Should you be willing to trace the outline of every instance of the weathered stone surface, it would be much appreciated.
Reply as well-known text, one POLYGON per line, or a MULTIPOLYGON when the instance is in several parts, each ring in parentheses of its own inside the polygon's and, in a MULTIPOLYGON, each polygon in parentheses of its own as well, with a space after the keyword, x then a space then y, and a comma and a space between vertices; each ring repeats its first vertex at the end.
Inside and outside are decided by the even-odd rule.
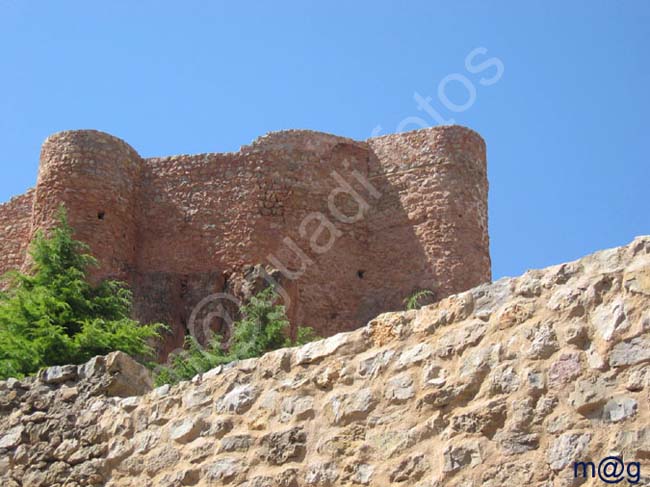
POLYGON ((190 417, 173 422, 170 426, 169 431, 170 438, 174 441, 180 443, 187 443, 197 438, 200 434, 207 426, 204 420, 199 417, 190 417))
POLYGON ((552 363, 548 373, 549 383, 552 387, 560 387, 568 383, 577 377, 581 372, 580 354, 577 352, 568 352, 560 355, 558 359, 552 363))
POLYGON ((624 301, 622 295, 610 303, 598 307, 590 316, 591 323, 600 337, 606 341, 610 341, 615 333, 620 333, 629 327, 629 323, 626 318, 624 301))
POLYGON ((650 336, 646 334, 646 335, 640 337, 636 337, 617 344, 613 348, 609 355, 609 362, 610 366, 615 367, 625 366, 650 361, 650 336))
POLYGON ((339 477, 339 473, 336 464, 332 462, 328 462, 324 463, 315 463, 310 465, 305 476, 305 484, 308 485, 328 487, 336 486, 336 482, 339 477))
POLYGON ((63 366, 58 366, 50 367, 42 371, 40 378, 44 383, 53 384, 57 384, 76 379, 77 377, 77 367, 73 365, 67 365, 63 366))
POLYGON ((378 353, 373 351, 372 355, 359 361, 358 370, 358 374, 362 377, 372 377, 384 371, 395 355, 395 350, 386 350, 378 353))
POLYGON ((548 358, 559 349, 559 344, 553 327, 549 323, 545 323, 535 329, 533 333, 531 345, 527 353, 530 358, 535 359, 544 359, 548 358))
POLYGON ((249 409, 260 394, 259 388, 249 385, 240 385, 235 387, 220 400, 217 405, 217 411, 223 413, 227 412, 241 414, 245 412, 249 409))
POLYGON ((366 485, 370 485, 373 477, 374 469, 373 465, 363 464, 355 464, 353 468, 353 473, 350 479, 354 484, 366 485))
POLYGON ((519 455, 532 450, 536 450, 539 446, 540 435, 536 433, 522 433, 516 432, 512 433, 508 432, 504 432, 496 437, 504 451, 508 455, 519 455))
POLYGON ((0 449, 12 449, 17 447, 21 443, 24 430, 24 426, 17 426, 3 433, 0 437, 0 449))
POLYGON ((341 333, 324 340, 310 343, 302 347, 296 352, 295 361, 296 365, 306 364, 317 361, 333 354, 342 348, 347 348, 354 352, 361 352, 364 348, 363 339, 359 335, 341 333))
POLYGON ((403 403, 413 398, 415 394, 414 384, 413 379, 409 373, 403 373, 389 380, 386 387, 384 394, 387 400, 391 403, 403 403))
POLYGON ((457 445, 449 444, 443 453, 444 461, 443 472, 447 473, 456 471, 468 466, 474 467, 478 465, 482 462, 482 458, 479 445, 477 442, 467 442, 457 445))
POLYGON ((153 387, 153 379, 150 371, 143 365, 139 363, 123 352, 114 352, 106 356, 106 371, 112 377, 107 387, 106 394, 112 396, 126 397, 140 395, 150 391, 153 387))
POLYGON ((423 454, 420 454, 408 457, 400 462, 396 468, 390 473, 390 482, 404 482, 408 480, 413 481, 417 481, 422 477, 429 467, 429 463, 423 454))
POLYGON ((325 407, 326 414, 333 425, 345 425, 352 421, 362 420, 366 418, 368 414, 376 405, 378 401, 373 392, 369 389, 363 389, 353 393, 336 395, 329 400, 325 407))
POLYGON ((403 351, 399 358, 397 366, 399 370, 403 369, 409 366, 419 364, 432 356, 434 349, 429 343, 421 343, 403 351))
POLYGON ((108 395, 117 374, 138 378, 137 369, 121 358, 99 357, 77 368, 77 377, 45 384, 43 376, 0 382, 0 486, 84 486, 131 487, 228 485, 234 487, 368 486, 461 487, 527 485, 533 487, 574 486, 572 461, 594 461, 615 454, 640 463, 641 473, 650 469, 650 409, 648 405, 650 362, 645 355, 650 326, 645 324, 650 296, 624 285, 627 269, 650 254, 649 237, 615 251, 590 256, 575 263, 530 272, 520 278, 503 280, 407 313, 390 313, 373 319, 373 325, 327 343, 283 350, 256 360, 224 366, 173 387, 164 387, 123 398, 108 395), (627 325, 608 335, 592 318, 617 320, 621 296, 627 325), (605 362, 594 368, 591 354, 598 354, 605 362))
POLYGON ((577 381, 574 390, 569 397, 569 404, 575 408, 579 413, 587 413, 603 405, 611 392, 611 386, 603 377, 590 377, 590 378, 577 381))
POLYGON ((207 405, 213 402, 213 399, 206 391, 198 389, 200 390, 191 390, 186 393, 183 397, 182 402, 184 407, 188 409, 199 408, 203 406, 207 405))
POLYGON ((262 438, 261 443, 262 448, 259 454, 260 458, 269 463, 275 465, 281 465, 291 460, 299 460, 304 456, 307 437, 302 428, 298 427, 279 433, 272 433, 267 435, 262 438))
POLYGON ((568 465, 579 458, 581 454, 585 451, 591 439, 591 433, 572 432, 568 432, 562 434, 552 442, 547 454, 547 460, 552 470, 557 471, 564 469, 568 465))
POLYGON ((205 466, 203 473, 204 478, 209 481, 227 483, 233 480, 238 475, 244 471, 244 468, 240 459, 232 457, 223 457, 205 466))
POLYGON ((610 399, 604 406, 603 411, 603 419, 608 422, 619 422, 632 417, 637 413, 638 404, 636 400, 630 397, 621 396, 610 399))
POLYGON ((226 452, 247 452, 254 442, 253 437, 247 434, 241 435, 235 435, 226 437, 222 439, 221 444, 221 451, 226 452))
POLYGON ((311 396, 295 396, 284 399, 281 406, 280 421, 284 423, 293 419, 302 420, 311 419, 314 415, 314 398, 311 396))

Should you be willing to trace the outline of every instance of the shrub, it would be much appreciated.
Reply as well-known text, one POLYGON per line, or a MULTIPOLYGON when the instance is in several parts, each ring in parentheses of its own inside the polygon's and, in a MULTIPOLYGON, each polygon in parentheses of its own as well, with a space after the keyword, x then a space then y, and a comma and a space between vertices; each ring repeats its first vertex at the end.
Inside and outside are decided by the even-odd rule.
POLYGON ((89 247, 74 239, 72 229, 69 225, 65 209, 61 207, 58 213, 58 224, 47 237, 39 230, 29 247, 33 263, 30 273, 11 272, 4 276, 9 289, 0 294, 0 379, 11 377, 21 378, 46 366, 83 363, 94 356, 119 350, 139 358, 152 357, 153 351, 148 343, 150 339, 158 337, 162 324, 141 325, 130 318, 132 295, 124 283, 107 280, 94 287, 87 280, 87 269, 98 264, 96 259, 87 253, 89 247))
POLYGON ((217 366, 231 362, 260 356, 267 352, 284 347, 299 345, 318 339, 313 330, 308 327, 298 327, 296 340, 287 339, 289 324, 284 306, 276 304, 277 294, 271 286, 252 297, 241 309, 242 319, 234 323, 231 337, 228 345, 224 346, 223 337, 215 334, 203 348, 192 336, 186 338, 184 350, 170 358, 168 365, 158 367, 156 380, 156 384, 160 385, 188 380, 196 375, 207 371, 217 366))
POLYGON ((432 291, 424 289, 426 290, 421 290, 414 293, 405 300, 406 310, 415 310, 421 308, 424 304, 428 297, 430 299, 434 297, 434 293, 432 291))

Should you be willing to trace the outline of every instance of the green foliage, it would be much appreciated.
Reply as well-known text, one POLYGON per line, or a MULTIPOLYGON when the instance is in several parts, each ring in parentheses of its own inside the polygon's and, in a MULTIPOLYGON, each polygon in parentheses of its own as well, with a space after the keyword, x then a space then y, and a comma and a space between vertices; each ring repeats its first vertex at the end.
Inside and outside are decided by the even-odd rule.
POLYGON ((421 290, 414 293, 405 300, 406 308, 408 310, 415 310, 421 308, 426 298, 433 298, 434 294, 432 291, 424 289, 426 290, 421 290))
POLYGON ((186 337, 184 351, 172 356, 168 365, 158 367, 156 384, 160 385, 188 380, 196 375, 207 371, 217 366, 231 362, 260 356, 267 352, 284 347, 299 345, 318 339, 313 330, 308 327, 299 327, 295 341, 287 338, 289 323, 284 306, 276 304, 277 294, 271 286, 249 299, 251 300, 241 308, 242 319, 234 324, 231 338, 228 347, 224 346, 222 336, 216 335, 211 338, 205 347, 201 347, 194 337, 186 337))
POLYGON ((46 366, 83 363, 94 356, 118 350, 142 358, 152 355, 153 351, 148 344, 149 339, 157 337, 162 324, 142 325, 130 318, 132 295, 123 283, 115 281, 105 281, 96 286, 91 286, 86 278, 87 269, 97 264, 95 259, 86 253, 89 249, 84 243, 74 240, 65 210, 62 206, 58 214, 58 224, 47 237, 39 231, 29 247, 33 263, 30 273, 13 272, 6 275, 8 290, 0 294, 0 379, 29 375, 46 366))

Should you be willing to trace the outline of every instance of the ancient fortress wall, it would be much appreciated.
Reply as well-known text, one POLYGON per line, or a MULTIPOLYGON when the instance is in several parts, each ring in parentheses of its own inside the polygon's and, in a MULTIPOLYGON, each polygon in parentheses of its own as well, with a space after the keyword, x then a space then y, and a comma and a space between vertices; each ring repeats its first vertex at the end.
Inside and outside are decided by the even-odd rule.
MULTIPOLYGON (((136 298, 136 315, 143 320, 162 320, 174 326, 165 351, 180 345, 199 303, 212 293, 238 291, 251 265, 268 265, 282 272, 274 274, 283 287, 292 324, 313 326, 322 336, 357 328, 382 311, 402 309, 404 298, 418 289, 434 289, 437 299, 490 280, 485 144, 478 134, 463 127, 447 126, 375 138, 365 142, 309 131, 287 131, 268 134, 235 153, 190 155, 143 159, 130 146, 115 137, 95 131, 62 132, 49 137, 43 146, 38 181, 33 202, 31 230, 51 226, 56 208, 64 202, 78 237, 88 243, 101 264, 92 277, 116 277, 131 282, 136 298)), ((7 234, 13 255, 24 250, 27 232, 7 234)), ((18 265, 20 258, 3 258, 1 271, 18 265)))
POLYGON ((9 202, 0 205, 0 274, 12 269, 20 268, 24 260, 31 230, 31 220, 34 191, 35 190, 31 189, 24 194, 13 198, 9 202))

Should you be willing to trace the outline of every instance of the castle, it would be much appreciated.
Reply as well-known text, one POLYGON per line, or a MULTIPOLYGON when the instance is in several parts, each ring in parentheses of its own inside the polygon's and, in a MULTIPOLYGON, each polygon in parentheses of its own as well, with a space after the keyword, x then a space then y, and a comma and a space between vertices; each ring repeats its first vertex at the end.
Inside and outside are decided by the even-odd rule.
POLYGON ((100 265, 90 274, 93 281, 109 277, 127 281, 134 292, 134 317, 145 322, 163 321, 172 327, 160 351, 164 355, 179 346, 198 318, 223 320, 226 306, 215 308, 216 302, 251 294, 252 278, 278 283, 292 326, 312 326, 322 337, 357 328, 382 311, 403 309, 404 298, 421 289, 433 290, 436 300, 491 280, 487 211, 487 184, 485 143, 477 133, 461 126, 442 126, 358 141, 313 131, 295 130, 270 133, 236 152, 144 158, 121 139, 93 130, 60 132, 47 138, 42 148, 36 187, 0 206, 0 273, 25 266, 27 245, 36 230, 51 228, 58 207, 64 203, 76 237, 87 243, 100 265))

